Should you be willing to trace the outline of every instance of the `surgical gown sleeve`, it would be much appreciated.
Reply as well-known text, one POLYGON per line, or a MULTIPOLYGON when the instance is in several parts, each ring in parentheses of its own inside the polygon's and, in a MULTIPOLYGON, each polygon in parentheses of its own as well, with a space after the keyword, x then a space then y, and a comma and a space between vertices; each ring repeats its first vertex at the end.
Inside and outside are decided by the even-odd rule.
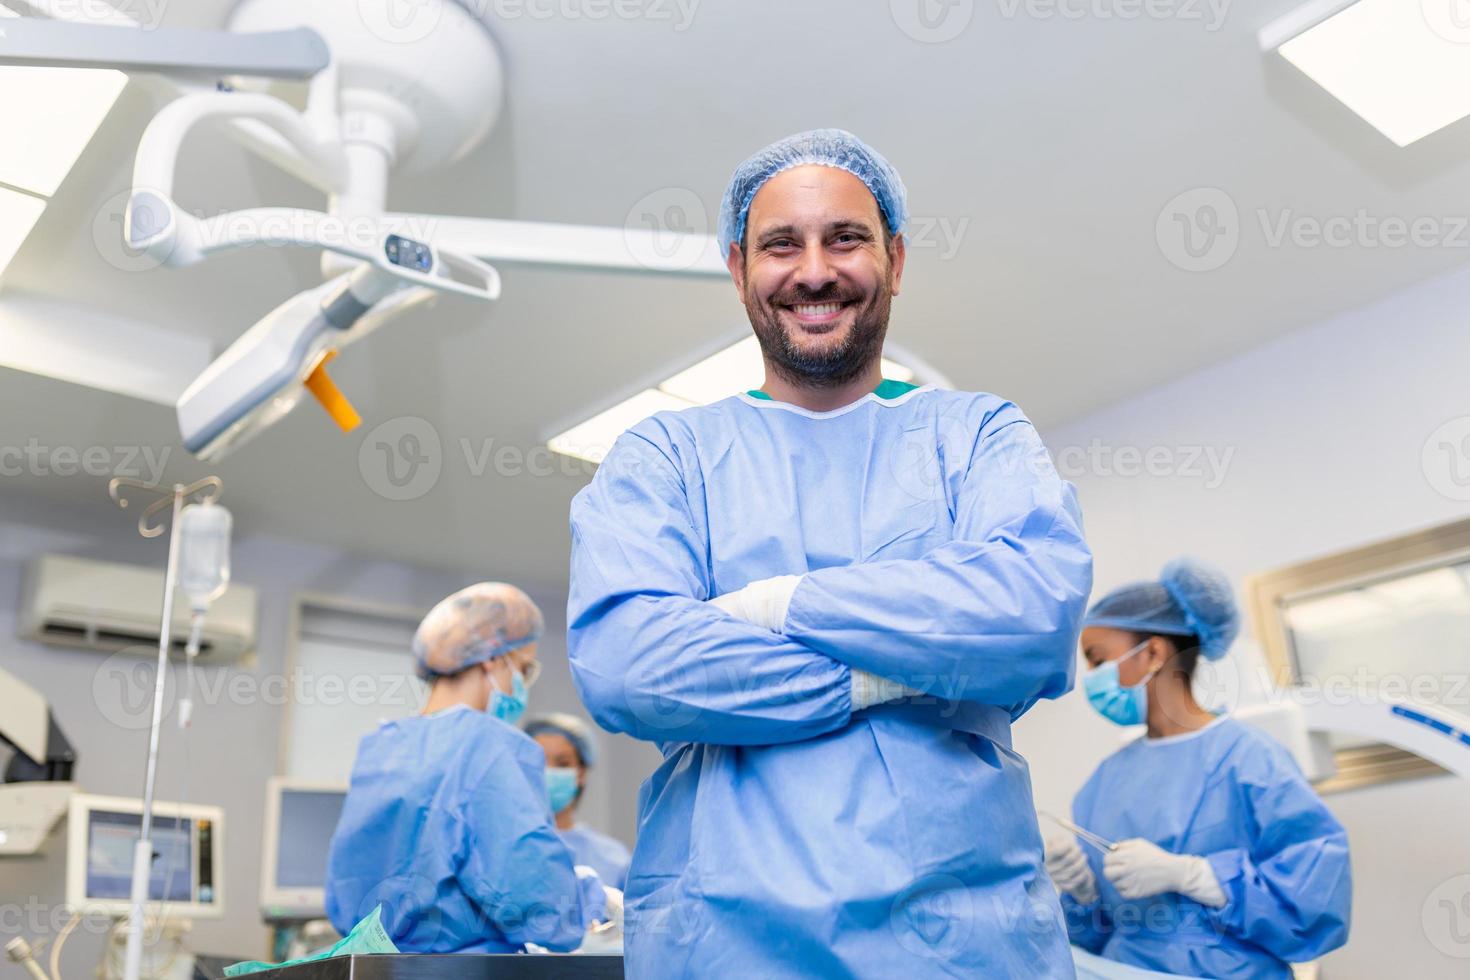
POLYGON ((1059 477, 1036 431, 1015 406, 1008 403, 974 423, 977 435, 951 502, 953 539, 920 557, 826 568, 808 573, 795 590, 784 627, 784 634, 832 658, 936 696, 1007 707, 1016 717, 1039 698, 1059 696, 1071 687, 1080 617, 1091 587, 1092 565, 1073 488, 1059 477))
POLYGON ((777 633, 739 621, 707 603, 710 591, 705 533, 692 514, 684 482, 665 445, 655 445, 656 423, 622 435, 592 481, 573 502, 568 644, 572 674, 584 703, 601 726, 650 741, 740 745, 766 745, 804 740, 844 727, 851 717, 851 672, 846 666, 777 633))
POLYGON ((462 807, 466 830, 459 874, 460 884, 478 903, 492 923, 512 944, 534 943, 560 953, 580 947, 588 927, 606 913, 602 883, 595 877, 577 878, 572 852, 555 832, 545 799, 544 776, 532 759, 517 759, 510 751, 497 751, 462 807))
POLYGON ((1233 848, 1205 854, 1228 900, 1223 907, 1206 911, 1222 929, 1263 948, 1286 962, 1313 960, 1345 943, 1350 923, 1351 879, 1347 835, 1283 751, 1269 755, 1260 772, 1247 775, 1241 785, 1254 822, 1252 848, 1233 848))

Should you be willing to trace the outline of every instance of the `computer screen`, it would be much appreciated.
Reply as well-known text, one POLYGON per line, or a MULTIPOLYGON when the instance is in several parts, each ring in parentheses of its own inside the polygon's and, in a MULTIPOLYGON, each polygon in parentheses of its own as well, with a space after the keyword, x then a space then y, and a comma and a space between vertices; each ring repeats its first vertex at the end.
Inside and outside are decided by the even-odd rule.
POLYGON ((342 811, 346 796, 346 786, 313 783, 276 777, 271 780, 268 789, 262 860, 261 912, 268 921, 309 919, 323 917, 330 844, 342 811))
MULTIPOLYGON (((222 912, 221 862, 219 856, 222 812, 216 808, 156 801, 150 838, 152 849, 147 896, 150 906, 167 905, 166 912, 195 916, 214 916, 222 912)), ((135 846, 141 833, 142 801, 78 794, 72 798, 68 834, 68 902, 79 909, 125 914, 129 902, 135 846)))
POLYGON ((279 816, 279 839, 276 864, 276 884, 283 888, 325 887, 329 844, 341 814, 346 792, 290 789, 285 787, 281 793, 279 816))

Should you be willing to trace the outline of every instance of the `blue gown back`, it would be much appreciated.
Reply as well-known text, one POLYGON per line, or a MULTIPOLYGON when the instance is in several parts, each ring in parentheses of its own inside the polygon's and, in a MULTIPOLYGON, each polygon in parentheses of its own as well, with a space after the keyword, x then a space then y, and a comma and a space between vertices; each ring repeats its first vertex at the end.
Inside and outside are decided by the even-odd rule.
POLYGON ((536 742, 505 722, 464 707, 432 715, 389 721, 361 740, 342 814, 330 846, 326 900, 327 915, 341 935, 381 902, 385 930, 404 952, 515 952, 530 942, 556 950, 576 949, 592 920, 603 912, 601 887, 595 878, 578 881, 571 852, 554 831, 544 785, 544 753, 536 742))

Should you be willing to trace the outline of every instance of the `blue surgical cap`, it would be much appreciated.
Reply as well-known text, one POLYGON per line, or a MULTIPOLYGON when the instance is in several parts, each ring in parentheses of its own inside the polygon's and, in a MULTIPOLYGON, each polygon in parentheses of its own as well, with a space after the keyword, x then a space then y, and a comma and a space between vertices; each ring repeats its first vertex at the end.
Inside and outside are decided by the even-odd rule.
POLYGON ((597 745, 591 728, 586 723, 576 716, 560 712, 555 712, 535 718, 525 724, 524 729, 525 733, 532 737, 542 734, 557 734, 566 738, 573 746, 583 765, 591 769, 595 764, 597 753, 597 745))
POLYGON ((431 610, 418 627, 412 645, 418 677, 426 681, 436 676, 451 676, 473 665, 490 660, 537 641, 545 630, 542 613, 531 598, 519 588, 505 583, 485 582, 470 586, 444 599, 431 610))
POLYGON ((907 217, 906 189, 896 170, 876 151, 848 132, 838 129, 818 129, 787 137, 767 147, 745 161, 735 170, 722 200, 718 222, 717 236, 722 259, 728 256, 730 246, 743 240, 750 206, 759 189, 774 176, 786 170, 803 165, 824 165, 844 170, 861 179, 875 198, 890 233, 897 235, 903 230, 907 217))
POLYGON ((1240 630, 1240 616, 1229 581, 1220 571, 1193 559, 1180 558, 1166 565, 1158 582, 1138 582, 1118 588, 1094 604, 1084 617, 1083 627, 1101 626, 1142 633, 1195 636, 1200 640, 1200 654, 1209 660, 1219 659, 1228 651, 1240 630))

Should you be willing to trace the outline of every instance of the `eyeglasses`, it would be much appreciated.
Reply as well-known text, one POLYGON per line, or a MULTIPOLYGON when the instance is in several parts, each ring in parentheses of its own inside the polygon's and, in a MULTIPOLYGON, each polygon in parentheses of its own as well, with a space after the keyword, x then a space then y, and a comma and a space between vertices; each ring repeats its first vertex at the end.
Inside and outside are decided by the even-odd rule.
POLYGON ((523 666, 521 669, 524 685, 528 688, 535 684, 541 673, 541 666, 539 661, 533 659, 523 666))

